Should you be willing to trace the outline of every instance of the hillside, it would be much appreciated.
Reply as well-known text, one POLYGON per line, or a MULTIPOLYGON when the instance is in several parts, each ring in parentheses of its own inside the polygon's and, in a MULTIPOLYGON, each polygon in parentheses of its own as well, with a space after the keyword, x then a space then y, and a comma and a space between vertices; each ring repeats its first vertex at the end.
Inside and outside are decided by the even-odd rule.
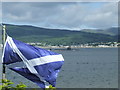
POLYGON ((120 30, 116 27, 111 27, 113 28, 103 29, 105 30, 101 29, 86 29, 80 30, 84 32, 97 33, 106 34, 114 36, 114 35, 118 35, 118 30, 120 30))
POLYGON ((54 29, 50 29, 37 27, 25 25, 12 25, 6 24, 7 30, 8 35, 12 36, 14 38, 24 42, 40 42, 53 45, 76 45, 84 43, 102 42, 118 41, 117 40, 117 36, 113 36, 104 34, 94 33, 87 32, 77 31, 64 30, 54 29))

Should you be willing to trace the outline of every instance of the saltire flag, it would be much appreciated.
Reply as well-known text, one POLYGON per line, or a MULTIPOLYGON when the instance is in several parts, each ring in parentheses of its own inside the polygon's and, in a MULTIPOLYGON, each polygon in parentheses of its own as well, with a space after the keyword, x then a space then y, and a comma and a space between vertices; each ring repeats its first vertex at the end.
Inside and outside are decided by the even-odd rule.
POLYGON ((7 64, 6 65, 18 62, 23 62, 26 66, 26 68, 17 67, 11 68, 10 69, 18 73, 28 79, 35 83, 42 88, 44 88, 48 85, 52 85, 54 88, 56 84, 56 80, 58 73, 64 62, 64 59, 62 55, 57 53, 40 48, 36 47, 30 45, 14 39, 8 36, 7 37, 6 41, 5 43, 3 52, 2 59, 3 64, 7 64))

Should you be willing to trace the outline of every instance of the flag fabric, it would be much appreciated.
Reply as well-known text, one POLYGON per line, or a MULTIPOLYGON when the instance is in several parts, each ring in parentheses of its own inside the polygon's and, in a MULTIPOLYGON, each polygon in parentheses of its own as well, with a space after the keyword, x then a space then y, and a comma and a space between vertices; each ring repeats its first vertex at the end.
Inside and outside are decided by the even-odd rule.
POLYGON ((35 83, 42 88, 45 88, 45 83, 42 81, 41 81, 39 77, 34 74, 33 74, 26 68, 16 67, 14 68, 9 68, 12 70, 18 73, 31 81, 35 83))
POLYGON ((4 46, 3 54, 2 59, 3 64, 8 64, 6 65, 18 62, 22 62, 21 61, 25 64, 27 68, 12 68, 10 69, 18 73, 28 79, 34 82, 39 86, 42 88, 44 88, 46 84, 47 83, 51 84, 54 88, 56 84, 56 81, 57 75, 64 62, 63 56, 60 54, 50 51, 40 48, 36 47, 30 45, 19 41, 12 38, 8 36, 7 37, 6 42, 4 46))

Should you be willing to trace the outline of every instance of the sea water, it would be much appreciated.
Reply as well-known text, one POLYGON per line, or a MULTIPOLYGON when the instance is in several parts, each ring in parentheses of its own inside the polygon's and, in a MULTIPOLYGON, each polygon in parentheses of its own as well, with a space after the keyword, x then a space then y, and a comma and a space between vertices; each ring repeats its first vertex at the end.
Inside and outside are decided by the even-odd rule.
MULTIPOLYGON (((118 49, 116 48, 79 48, 81 49, 71 50, 54 50, 54 52, 57 52, 62 54, 65 60, 63 67, 62 66, 61 70, 58 75, 56 87, 59 88, 117 88, 118 86, 118 49)), ((11 80, 11 81, 15 82, 15 84, 22 82, 28 86, 29 87, 34 88, 32 87, 36 88, 38 87, 37 85, 28 80, 16 73, 12 71, 7 68, 6 71, 6 75, 7 79, 11 80)), ((21 66, 21 64, 17 64, 17 66, 21 66)), ((7 66, 10 67, 14 67, 14 65, 12 66, 7 66)))

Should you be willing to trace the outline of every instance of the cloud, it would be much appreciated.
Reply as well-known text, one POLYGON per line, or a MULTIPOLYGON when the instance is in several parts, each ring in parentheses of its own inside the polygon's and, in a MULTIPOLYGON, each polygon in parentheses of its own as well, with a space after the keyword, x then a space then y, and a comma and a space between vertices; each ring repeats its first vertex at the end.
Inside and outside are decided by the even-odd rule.
POLYGON ((76 2, 74 1, 81 2, 118 2, 120 0, 16 0, 18 1, 14 0, 2 0, 2 2, 74 2, 72 1, 76 2))
MULTIPOLYGON (((0 3, 0 23, 2 23, 2 3, 0 3)), ((0 28, 1 28, 1 27, 0 26, 0 28)))
POLYGON ((91 12, 91 14, 87 16, 86 17, 86 23, 88 23, 88 25, 89 25, 96 28, 104 28, 112 26, 117 26, 118 22, 118 7, 117 3, 109 3, 107 4, 106 4, 102 7, 98 9, 94 10, 96 11, 91 12))
POLYGON ((117 8, 118 10, 117 4, 119 3, 113 2, 92 2, 88 3, 78 2, 41 2, 18 2, 4 2, 3 5, 3 22, 7 23, 24 24, 29 24, 37 26, 53 28, 63 28, 72 29, 91 28, 106 28, 114 26, 117 26, 118 15, 117 8))

